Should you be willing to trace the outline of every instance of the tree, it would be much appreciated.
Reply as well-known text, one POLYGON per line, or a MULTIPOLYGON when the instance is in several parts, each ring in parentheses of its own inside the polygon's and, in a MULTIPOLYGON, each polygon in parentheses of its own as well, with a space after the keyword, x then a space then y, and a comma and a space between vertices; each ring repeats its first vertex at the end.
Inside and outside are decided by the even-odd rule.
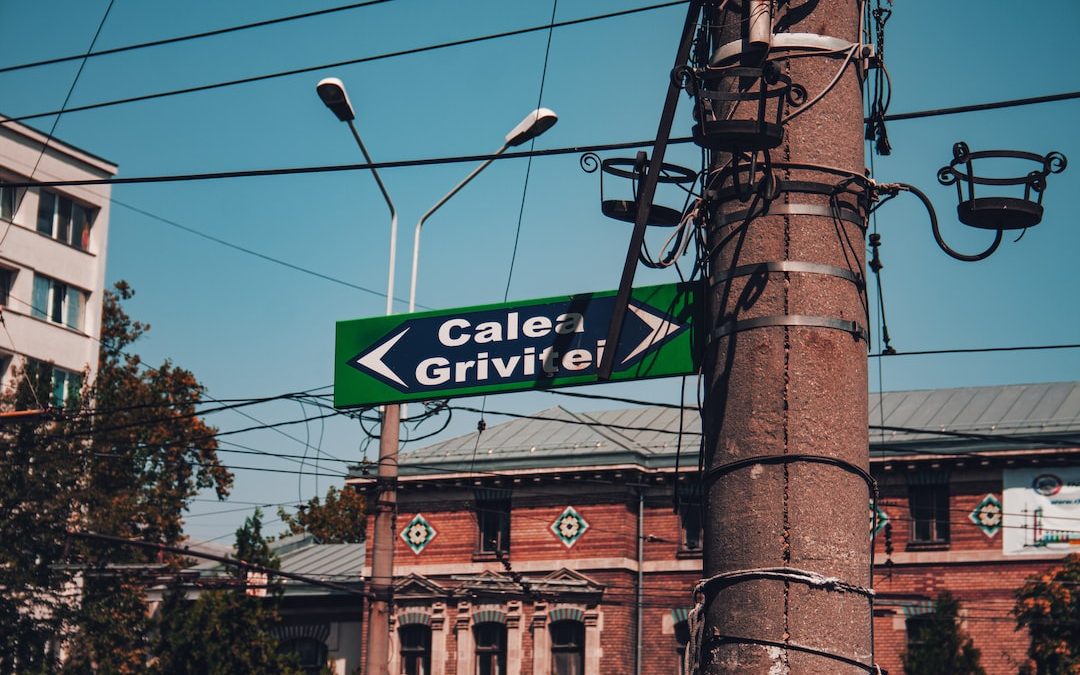
POLYGON ((930 613, 908 621, 908 648, 901 656, 904 672, 910 675, 985 675, 985 670, 979 665, 980 651, 974 647, 972 640, 960 628, 958 621, 960 603, 946 590, 938 596, 930 613))
MULTIPOLYGON (((155 566, 181 564, 176 557, 155 557, 137 548, 120 548, 69 537, 71 530, 170 544, 182 541, 182 511, 201 488, 213 488, 222 499, 231 487, 232 476, 217 458, 216 430, 203 422, 197 409, 205 392, 193 374, 166 361, 158 368, 147 368, 130 349, 151 327, 129 318, 121 304, 135 294, 124 281, 104 296, 99 366, 96 381, 83 383, 81 392, 45 416, 0 426, 0 444, 5 460, 0 467, 0 621, 0 673, 57 671, 54 647, 62 643, 72 656, 64 668, 73 672, 133 672, 145 661, 146 616, 142 598, 143 576, 155 566)), ((29 362, 14 387, 0 398, 0 409, 33 409, 55 404, 52 366, 29 362)))
POLYGON ((365 499, 360 493, 347 487, 341 491, 331 485, 325 496, 325 502, 321 503, 318 495, 299 507, 295 516, 279 506, 278 515, 288 527, 291 534, 310 534, 320 543, 361 543, 364 539, 366 518, 365 499))
MULTIPOLYGON (((204 591, 193 602, 186 599, 186 593, 178 587, 170 591, 163 603, 157 633, 159 637, 153 651, 155 659, 152 671, 166 675, 230 675, 234 673, 281 673, 286 675, 301 672, 292 657, 280 652, 278 641, 271 630, 280 620, 276 607, 276 594, 270 591, 265 598, 247 594, 248 578, 265 586, 271 581, 256 574, 250 575, 241 568, 232 570, 233 580, 229 589, 204 591)), ((279 564, 261 533, 261 512, 257 510, 236 533, 237 559, 276 569, 279 564)))
POLYGON ((1017 629, 1028 628, 1030 639, 1028 654, 1033 664, 1027 665, 1026 672, 1033 672, 1039 675, 1075 675, 1080 672, 1080 554, 1073 553, 1064 559, 1061 566, 1045 574, 1029 577, 1025 584, 1016 592, 1016 603, 1012 612, 1017 618, 1017 629))

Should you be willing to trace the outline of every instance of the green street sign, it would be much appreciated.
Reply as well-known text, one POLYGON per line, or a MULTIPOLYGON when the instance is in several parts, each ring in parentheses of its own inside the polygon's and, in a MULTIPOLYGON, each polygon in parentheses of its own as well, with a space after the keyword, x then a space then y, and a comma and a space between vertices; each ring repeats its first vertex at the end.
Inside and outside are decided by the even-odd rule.
MULTIPOLYGON (((599 382, 595 373, 603 353, 616 290, 490 305, 343 321, 336 324, 334 406, 340 408, 581 385, 599 382)), ((692 374, 698 370, 698 325, 699 291, 696 282, 633 289, 617 351, 612 381, 620 381, 692 374)))

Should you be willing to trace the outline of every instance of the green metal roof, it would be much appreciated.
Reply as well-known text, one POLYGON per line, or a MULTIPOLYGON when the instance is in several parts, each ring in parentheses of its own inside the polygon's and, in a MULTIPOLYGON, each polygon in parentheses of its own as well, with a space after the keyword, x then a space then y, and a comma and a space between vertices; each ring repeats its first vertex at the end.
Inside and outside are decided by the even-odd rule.
MULTIPOLYGON (((478 436, 475 432, 401 454, 400 467, 402 476, 436 474, 627 465, 649 469, 674 466, 680 445, 684 465, 695 465, 701 434, 700 419, 695 409, 680 410, 675 407, 643 406, 596 412, 575 412, 557 406, 491 427, 478 436)), ((870 451, 876 457, 926 451, 949 453, 1041 447, 1037 440, 1080 447, 1080 382, 1049 383, 875 393, 869 395, 870 451), (937 432, 978 435, 986 438, 948 436, 937 432), (873 426, 894 427, 882 431, 873 426)))

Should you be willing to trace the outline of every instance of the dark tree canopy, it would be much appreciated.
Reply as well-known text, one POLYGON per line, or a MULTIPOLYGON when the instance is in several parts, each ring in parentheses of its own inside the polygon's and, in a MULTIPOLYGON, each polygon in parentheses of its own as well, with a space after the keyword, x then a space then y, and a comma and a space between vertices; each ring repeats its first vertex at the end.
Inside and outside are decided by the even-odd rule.
MULTIPOLYGON (((148 574, 165 566, 179 566, 179 559, 155 556, 140 549, 84 542, 67 536, 68 531, 92 532, 171 545, 182 541, 182 511, 200 489, 211 488, 222 498, 228 493, 233 477, 217 458, 216 430, 203 422, 197 410, 205 392, 192 373, 167 362, 149 369, 130 349, 150 327, 128 317, 121 304, 134 295, 127 283, 120 282, 104 295, 99 367, 95 381, 84 382, 81 392, 46 417, 27 418, 0 425, 0 447, 5 457, 0 469, 0 603, 0 672, 55 672, 55 647, 63 644, 71 656, 64 668, 72 672, 136 672, 144 661, 147 623, 142 591, 148 574), (78 580, 82 594, 73 590, 78 580)), ((52 367, 31 363, 16 380, 16 387, 0 396, 0 410, 31 409, 50 404, 52 367)))
POLYGON ((1027 628, 1030 636, 1028 655, 1031 661, 1024 672, 1040 675, 1074 675, 1080 672, 1080 554, 1073 553, 1064 559, 1061 566, 1045 574, 1030 577, 1016 593, 1017 600, 1013 612, 1017 619, 1017 629, 1027 628))
POLYGON ((295 515, 289 513, 282 508, 278 508, 278 515, 288 527, 291 534, 310 534, 320 543, 359 543, 364 540, 366 519, 365 502, 364 496, 349 487, 339 490, 331 485, 325 496, 325 501, 321 503, 318 495, 298 508, 295 515))
MULTIPOLYGON (((153 672, 169 675, 230 675, 234 673, 271 673, 288 675, 302 673, 291 655, 283 654, 272 629, 280 620, 276 606, 276 594, 271 589, 265 598, 246 593, 248 583, 266 585, 268 580, 258 575, 247 575, 237 567, 227 588, 202 591, 193 602, 181 588, 173 589, 166 597, 160 611, 158 640, 153 649, 153 672)), ((261 513, 257 510, 236 533, 236 557, 243 561, 277 569, 279 564, 261 533, 261 513)))
POLYGON ((960 629, 959 620, 960 603, 946 590, 937 597, 932 613, 919 616, 917 620, 909 620, 908 649, 900 656, 906 675, 985 675, 985 671, 979 663, 980 651, 974 647, 972 640, 960 629))

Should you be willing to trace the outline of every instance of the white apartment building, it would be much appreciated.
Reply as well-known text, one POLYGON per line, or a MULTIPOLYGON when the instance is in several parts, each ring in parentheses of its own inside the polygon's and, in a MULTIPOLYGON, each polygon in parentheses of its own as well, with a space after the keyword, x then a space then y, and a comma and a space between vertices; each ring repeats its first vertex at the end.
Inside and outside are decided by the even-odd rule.
MULTIPOLYGON (((0 385, 6 389, 14 384, 16 367, 30 363, 51 379, 52 400, 41 405, 60 405, 78 391, 85 377, 93 378, 97 369, 108 234, 110 185, 17 189, 4 185, 0 187, 0 300, 3 322, 0 326, 0 385)), ((117 165, 54 138, 48 141, 44 133, 0 116, 0 179, 7 181, 40 181, 101 179, 115 175, 117 165)))

